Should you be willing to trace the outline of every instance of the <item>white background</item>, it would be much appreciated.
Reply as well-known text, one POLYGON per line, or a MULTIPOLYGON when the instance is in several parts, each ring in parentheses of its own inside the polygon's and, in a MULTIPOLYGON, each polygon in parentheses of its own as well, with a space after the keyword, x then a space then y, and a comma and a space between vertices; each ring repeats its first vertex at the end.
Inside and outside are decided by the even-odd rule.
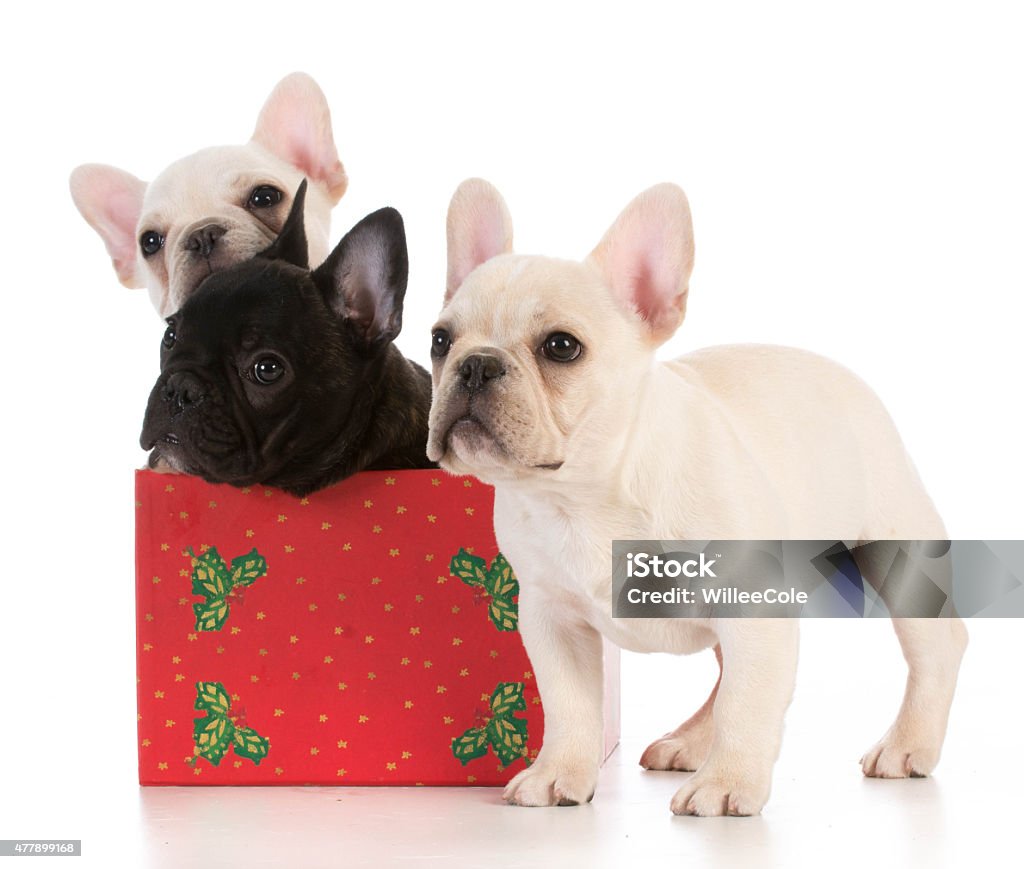
POLYGON ((689 660, 625 657, 624 744, 590 808, 531 812, 502 808, 493 791, 145 791, 135 785, 132 471, 144 458, 136 444, 163 328, 143 293, 120 288, 100 242, 70 203, 66 176, 81 161, 109 162, 148 178, 193 149, 247 139, 261 104, 279 78, 297 68, 313 74, 327 95, 351 189, 335 211, 333 239, 371 209, 393 204, 405 217, 412 263, 401 349, 423 363, 444 286, 444 210, 459 180, 485 176, 503 191, 516 221, 517 250, 582 258, 631 196, 658 180, 676 181, 690 196, 698 245, 687 319, 665 355, 715 343, 752 340, 801 346, 837 358, 871 383, 886 401, 953 537, 1024 537, 1021 386, 1024 303, 1024 200, 1021 21, 1013 3, 534 4, 518 3, 92 3, 5 12, 3 54, 3 338, 4 580, 0 641, 0 836, 83 837, 91 865, 358 865, 366 852, 378 866, 403 857, 420 865, 669 862, 670 857, 758 864, 864 863, 922 865, 1012 862, 1021 761, 1020 625, 975 622, 943 762, 930 782, 863 782, 854 761, 890 722, 901 692, 902 662, 886 624, 807 624, 799 684, 771 802, 758 820, 671 819, 666 805, 682 775, 644 774, 634 765, 644 744, 693 710, 714 679, 709 655, 689 660))

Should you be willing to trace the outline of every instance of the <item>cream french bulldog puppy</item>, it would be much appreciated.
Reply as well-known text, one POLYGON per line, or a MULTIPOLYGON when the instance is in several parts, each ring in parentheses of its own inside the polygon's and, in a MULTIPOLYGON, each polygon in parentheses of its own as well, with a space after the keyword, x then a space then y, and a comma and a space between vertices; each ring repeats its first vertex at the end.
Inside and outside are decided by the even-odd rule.
MULTIPOLYGON (((460 185, 449 209, 447 294, 432 340, 434 393, 427 455, 455 474, 473 474, 494 486, 496 539, 520 577, 520 632, 533 665, 545 710, 545 742, 535 762, 511 781, 503 794, 508 802, 531 807, 574 804, 592 799, 601 753, 601 634, 630 651, 689 653, 713 646, 724 663, 716 689, 696 715, 646 750, 642 764, 655 769, 696 769, 671 800, 672 812, 705 816, 758 814, 767 800, 797 666, 797 619, 612 619, 612 539, 944 539, 945 530, 884 408, 864 383, 838 365, 806 352, 767 345, 707 348, 666 364, 655 361, 655 349, 673 334, 684 317, 693 253, 691 218, 684 192, 669 183, 653 187, 631 201, 585 262, 512 254, 512 222, 499 192, 477 178, 460 185)), ((938 760, 967 633, 959 619, 907 619, 894 622, 910 670, 904 700, 893 726, 862 759, 864 774, 886 778, 928 774, 938 760)))
POLYGON ((306 74, 292 73, 276 86, 261 110, 251 139, 246 145, 209 147, 175 162, 148 184, 120 168, 99 164, 87 164, 74 169, 70 179, 72 197, 81 214, 103 239, 121 283, 130 288, 146 287, 161 318, 173 313, 209 274, 252 257, 273 242, 289 214, 291 194, 305 177, 309 183, 304 215, 311 263, 320 264, 329 252, 330 211, 347 189, 347 177, 334 143, 329 108, 320 87, 306 74))

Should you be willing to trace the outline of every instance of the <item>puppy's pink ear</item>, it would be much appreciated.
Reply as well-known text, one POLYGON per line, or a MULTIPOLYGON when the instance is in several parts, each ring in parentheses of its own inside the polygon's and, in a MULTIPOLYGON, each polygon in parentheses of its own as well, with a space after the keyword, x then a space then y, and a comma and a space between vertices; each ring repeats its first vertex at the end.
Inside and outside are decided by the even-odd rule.
POLYGON ((279 82, 268 98, 259 115, 252 139, 280 158, 296 168, 311 180, 325 186, 334 205, 347 189, 348 180, 334 143, 329 107, 322 91, 311 76, 297 72, 289 75, 279 82))
POLYGON ((447 216, 447 246, 448 254, 446 304, 453 296, 471 271, 494 256, 512 251, 512 220, 504 199, 494 186, 482 179, 472 178, 461 183, 452 197, 447 216))
POLYGON ((70 189, 75 205, 85 219, 102 238, 120 281, 125 287, 138 288, 145 285, 137 272, 138 254, 137 228, 147 184, 129 173, 111 166, 99 164, 86 164, 76 168, 70 176, 70 189))
POLYGON ((694 245, 690 210, 684 192, 675 184, 663 183, 646 190, 629 203, 587 259, 597 266, 618 299, 643 319, 653 342, 660 344, 673 334, 684 319, 689 279, 693 265, 694 245))

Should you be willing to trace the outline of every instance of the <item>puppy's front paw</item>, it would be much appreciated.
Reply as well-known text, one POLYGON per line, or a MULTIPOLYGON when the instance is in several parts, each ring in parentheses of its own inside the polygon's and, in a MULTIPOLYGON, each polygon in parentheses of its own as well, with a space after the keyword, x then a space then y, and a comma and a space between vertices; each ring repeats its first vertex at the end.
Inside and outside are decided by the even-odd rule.
POLYGON ((597 766, 583 761, 558 761, 548 762, 539 757, 529 768, 519 773, 508 783, 503 793, 503 799, 511 805, 539 807, 544 806, 571 806, 588 802, 593 798, 597 776, 597 766))
POLYGON ((941 744, 941 740, 930 739, 922 735, 907 734, 901 735, 890 732, 864 755, 860 761, 864 775, 869 777, 890 778, 924 777, 930 774, 938 762, 941 744))
POLYGON ((704 762, 709 754, 714 731, 709 722, 708 726, 702 725, 681 728, 655 741, 647 747, 640 760, 640 765, 647 770, 673 770, 690 771, 698 769, 704 762))
POLYGON ((759 814, 768 798, 770 784, 747 781, 735 776, 698 771, 677 792, 671 802, 671 811, 677 815, 694 815, 703 817, 732 816, 749 816, 759 814))

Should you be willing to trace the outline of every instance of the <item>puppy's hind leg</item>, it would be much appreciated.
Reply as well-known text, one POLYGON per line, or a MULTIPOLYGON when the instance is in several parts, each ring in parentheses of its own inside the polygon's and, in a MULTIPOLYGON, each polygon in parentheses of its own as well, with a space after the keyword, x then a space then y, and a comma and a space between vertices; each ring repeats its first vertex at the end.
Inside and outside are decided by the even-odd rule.
POLYGON ((896 720, 879 742, 860 759, 866 777, 901 778, 928 775, 937 764, 944 739, 961 659, 967 644, 967 629, 958 617, 944 618, 895 618, 893 622, 909 670, 904 698, 896 720))
POLYGON ((640 760, 640 766, 650 770, 673 770, 692 771, 698 769, 708 756, 714 736, 713 711, 722 676, 722 654, 720 645, 715 645, 714 651, 719 667, 719 675, 711 694, 701 707, 686 721, 673 731, 656 740, 646 748, 640 760))

